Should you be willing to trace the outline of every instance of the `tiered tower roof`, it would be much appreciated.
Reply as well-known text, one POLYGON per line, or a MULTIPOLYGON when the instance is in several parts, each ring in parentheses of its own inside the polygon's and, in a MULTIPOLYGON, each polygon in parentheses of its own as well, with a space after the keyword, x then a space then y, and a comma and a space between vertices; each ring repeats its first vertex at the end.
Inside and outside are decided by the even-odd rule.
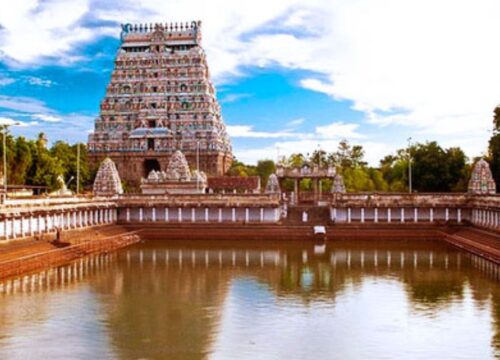
POLYGON ((231 154, 232 149, 221 114, 221 110, 216 98, 216 91, 211 81, 205 53, 201 46, 201 21, 188 23, 152 24, 130 24, 122 25, 121 44, 115 60, 115 66, 105 96, 100 105, 100 114, 95 123, 95 129, 89 138, 89 151, 95 154, 112 152, 117 153, 129 152, 142 153, 172 154, 178 149, 188 154, 198 151, 203 155, 231 154))

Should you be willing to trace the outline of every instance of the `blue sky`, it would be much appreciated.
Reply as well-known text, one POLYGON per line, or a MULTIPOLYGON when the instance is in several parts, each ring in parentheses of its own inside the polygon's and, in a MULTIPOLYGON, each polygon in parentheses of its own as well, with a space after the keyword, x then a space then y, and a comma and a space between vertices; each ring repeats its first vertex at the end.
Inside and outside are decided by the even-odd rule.
POLYGON ((3 0, 0 16, 0 123, 19 121, 22 125, 11 128, 15 134, 33 137, 41 131, 47 133, 49 140, 86 141, 108 82, 119 41, 120 23, 203 20, 203 42, 236 157, 246 162, 299 151, 306 153, 319 148, 332 152, 342 138, 364 146, 367 160, 375 166, 383 156, 405 146, 408 136, 415 141, 437 140, 444 146, 461 146, 470 157, 484 154, 492 125, 492 110, 500 101, 500 50, 495 45, 500 29, 496 16, 500 11, 500 2, 491 0, 460 1, 400 0, 277 0, 270 2, 258 0, 246 3, 223 0, 202 1, 190 0, 103 1, 87 0, 27 0, 14 3, 3 0))

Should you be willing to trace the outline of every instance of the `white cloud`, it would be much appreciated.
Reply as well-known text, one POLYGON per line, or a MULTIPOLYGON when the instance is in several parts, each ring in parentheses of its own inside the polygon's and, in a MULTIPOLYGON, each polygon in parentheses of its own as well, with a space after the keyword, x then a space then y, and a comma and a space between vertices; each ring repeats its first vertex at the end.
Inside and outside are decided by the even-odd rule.
MULTIPOLYGON (((316 127, 314 133, 298 132, 294 131, 293 127, 289 127, 283 131, 268 132, 262 131, 255 131, 253 125, 227 125, 227 131, 229 135, 234 138, 284 138, 307 139, 360 139, 366 136, 355 131, 359 126, 358 124, 339 122, 332 122, 331 124, 316 127)), ((297 119, 287 123, 296 126, 303 123, 304 119, 297 119)))
POLYGON ((45 104, 45 103, 37 99, 32 98, 28 97, 18 96, 6 96, 0 95, 0 108, 3 108, 16 111, 30 113, 46 113, 51 111, 45 104))
MULTIPOLYGON (((301 0, 283 0, 242 2, 229 0, 197 1, 183 0, 144 0, 140 2, 130 0, 101 2, 92 0, 58 1, 27 0, 14 2, 2 8, 0 15, 0 55, 18 64, 35 64, 46 58, 59 62, 70 62, 80 58, 74 48, 103 34, 118 36, 119 28, 114 23, 202 19, 203 23, 203 40, 213 76, 219 83, 241 73, 244 66, 261 66, 278 65, 291 69, 306 70, 308 75, 299 82, 304 88, 324 93, 336 99, 352 101, 354 108, 363 112, 368 123, 381 127, 404 128, 406 132, 434 138, 454 146, 464 144, 472 136, 476 139, 468 149, 468 155, 478 155, 485 147, 491 126, 492 110, 500 101, 500 47, 495 46, 500 30, 500 2, 496 0, 301 0), (94 27, 100 21, 107 21, 106 26, 94 27)), ((251 128, 233 128, 234 136, 263 137, 274 138, 274 133, 256 132, 251 128)))
MULTIPOLYGON (((386 144, 367 141, 362 141, 366 136, 357 132, 358 124, 339 122, 333 122, 323 126, 317 126, 313 132, 297 132, 290 128, 284 131, 268 132, 255 131, 252 125, 237 125, 227 126, 229 135, 233 138, 243 138, 276 139, 277 141, 270 145, 254 147, 243 147, 235 146, 234 151, 236 158, 241 161, 251 164, 255 164, 259 159, 271 159, 276 160, 279 152, 281 156, 299 152, 304 154, 311 153, 319 148, 331 152, 336 151, 340 139, 348 139, 364 146, 366 150, 366 160, 373 165, 377 165, 381 157, 391 151, 391 147, 384 145, 386 144)), ((301 125, 306 119, 297 119, 288 123, 301 125)))
POLYGON ((11 84, 15 82, 15 79, 8 77, 4 76, 0 74, 0 86, 5 86, 11 84))
POLYGON ((289 128, 296 128, 303 124, 305 120, 304 118, 300 118, 292 120, 288 122, 287 121, 286 127, 289 128))
POLYGON ((315 131, 318 136, 322 138, 341 138, 358 139, 366 137, 355 130, 359 128, 359 124, 347 123, 339 122, 335 122, 324 126, 320 126, 316 127, 315 131))
POLYGON ((41 78, 33 76, 26 76, 22 78, 28 83, 28 84, 37 86, 46 87, 50 87, 56 84, 56 83, 51 80, 41 78))
POLYGON ((227 125, 226 128, 228 133, 230 137, 237 138, 282 138, 297 137, 301 135, 295 133, 286 131, 270 132, 257 131, 253 130, 253 126, 249 125, 227 125))
POLYGON ((48 1, 34 0, 25 1, 14 1, 3 7, 0 13, 0 23, 4 27, 0 32, 0 57, 12 65, 35 64, 48 57, 59 63, 67 63, 82 58, 74 54, 74 48, 77 44, 91 40, 97 31, 80 25, 81 18, 89 11, 89 0, 75 0, 71 1, 57 0, 48 1))
POLYGON ((0 117, 0 125, 5 125, 19 127, 26 127, 38 125, 38 122, 35 121, 27 122, 18 121, 14 119, 6 117, 0 117))
POLYGON ((252 96, 252 94, 242 93, 238 93, 240 94, 228 94, 221 98, 219 102, 222 104, 231 103, 236 102, 242 99, 248 98, 252 96))
POLYGON ((47 122, 59 122, 63 119, 60 117, 55 115, 47 114, 35 114, 31 115, 32 118, 47 122))
MULTIPOLYGON (((257 160, 266 159, 277 160, 278 156, 288 156, 294 153, 310 154, 319 149, 329 152, 333 152, 337 150, 339 141, 332 139, 299 139, 301 140, 279 141, 267 146, 252 148, 235 148, 234 152, 237 159, 249 164, 256 164, 257 160)), ((368 141, 355 143, 364 147, 365 153, 365 160, 370 164, 376 166, 381 158, 381 154, 385 155, 391 153, 392 147, 384 143, 368 141)))

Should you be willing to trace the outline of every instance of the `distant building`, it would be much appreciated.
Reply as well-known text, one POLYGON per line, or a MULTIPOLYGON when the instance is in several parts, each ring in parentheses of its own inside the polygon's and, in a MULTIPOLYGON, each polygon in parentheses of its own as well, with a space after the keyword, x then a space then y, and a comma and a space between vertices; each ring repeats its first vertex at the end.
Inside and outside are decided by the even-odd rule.
POLYGON ((159 171, 166 168, 172 155, 178 150, 183 152, 191 168, 196 169, 199 162, 199 169, 210 175, 223 175, 232 163, 232 148, 221 114, 220 106, 217 101, 215 89, 211 81, 205 53, 201 46, 201 22, 186 24, 123 25, 121 36, 122 42, 115 60, 115 66, 105 96, 100 105, 100 114, 96 120, 94 132, 90 134, 88 143, 90 159, 95 168, 106 156, 114 161, 122 179, 130 184, 138 185, 141 179, 147 177, 152 170, 159 171))

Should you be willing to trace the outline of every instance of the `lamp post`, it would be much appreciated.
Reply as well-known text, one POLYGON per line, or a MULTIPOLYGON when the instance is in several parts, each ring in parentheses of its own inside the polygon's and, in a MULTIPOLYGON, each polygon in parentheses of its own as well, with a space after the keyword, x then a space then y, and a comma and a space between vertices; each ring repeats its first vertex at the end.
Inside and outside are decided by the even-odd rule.
POLYGON ((407 149, 408 155, 408 174, 409 190, 410 195, 412 192, 412 166, 411 151, 410 153, 411 147, 411 142, 412 138, 410 137, 407 139, 408 143, 408 151, 407 149))
POLYGON ((77 174, 76 183, 76 192, 77 196, 79 194, 80 178, 80 143, 77 143, 77 174))
POLYGON ((197 193, 199 193, 200 192, 199 185, 200 172, 199 171, 199 147, 200 143, 198 139, 196 142, 196 158, 197 176, 197 180, 196 178, 197 184, 197 193))
MULTIPOLYGON (((318 169, 320 173, 321 171, 321 146, 322 145, 318 144, 318 169)), ((319 198, 321 201, 322 191, 322 187, 321 176, 318 181, 319 181, 319 198)))
POLYGON ((6 154, 7 150, 6 145, 6 138, 8 130, 8 127, 13 125, 17 125, 20 123, 18 122, 14 122, 16 123, 8 124, 4 124, 0 125, 0 129, 2 130, 3 138, 3 173, 4 187, 4 191, 5 197, 7 196, 8 184, 7 186, 8 181, 7 172, 7 158, 6 154))

